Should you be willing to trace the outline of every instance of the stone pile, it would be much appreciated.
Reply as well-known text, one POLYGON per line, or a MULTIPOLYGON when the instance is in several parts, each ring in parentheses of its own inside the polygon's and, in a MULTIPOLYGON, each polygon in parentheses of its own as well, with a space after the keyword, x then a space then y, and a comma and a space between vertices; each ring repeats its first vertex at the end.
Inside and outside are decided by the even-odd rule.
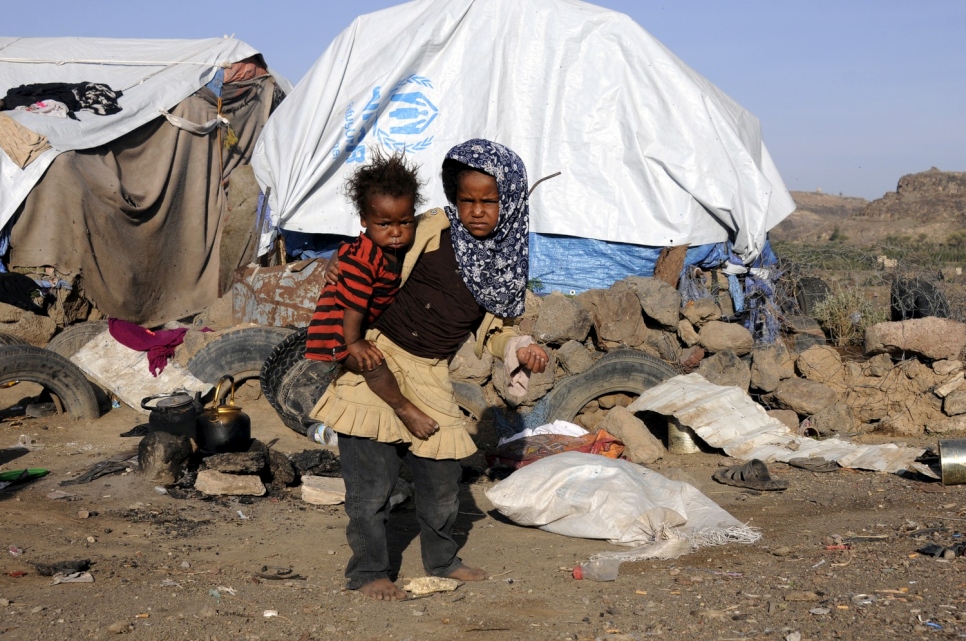
MULTIPOLYGON (((632 276, 605 290, 591 290, 575 296, 553 293, 542 298, 528 293, 526 314, 519 320, 520 330, 533 336, 552 355, 547 372, 533 377, 526 397, 514 397, 507 392, 503 364, 486 354, 480 360, 474 356, 472 340, 466 343, 450 364, 453 379, 482 385, 490 405, 521 408, 535 404, 561 379, 588 370, 603 353, 626 348, 643 351, 685 372, 696 371, 715 384, 736 386, 750 394, 774 416, 797 430, 804 420, 820 435, 875 430, 895 434, 947 433, 966 429, 966 388, 961 355, 966 344, 966 325, 949 319, 927 318, 873 326, 866 335, 865 362, 845 362, 835 348, 820 344, 822 336, 806 318, 776 345, 757 345, 750 331, 739 324, 723 322, 722 307, 709 297, 684 303, 677 289, 659 279, 632 276)), ((625 424, 629 395, 613 394, 591 401, 574 421, 593 431, 613 414, 625 424)))
POLYGON ((269 492, 297 485, 307 479, 330 477, 340 483, 341 470, 337 456, 328 450, 309 450, 289 456, 269 447, 257 439, 253 439, 247 451, 205 455, 199 452, 188 437, 153 431, 145 436, 139 444, 139 468, 149 482, 170 486, 191 478, 196 471, 193 487, 204 494, 227 496, 262 496, 269 492))

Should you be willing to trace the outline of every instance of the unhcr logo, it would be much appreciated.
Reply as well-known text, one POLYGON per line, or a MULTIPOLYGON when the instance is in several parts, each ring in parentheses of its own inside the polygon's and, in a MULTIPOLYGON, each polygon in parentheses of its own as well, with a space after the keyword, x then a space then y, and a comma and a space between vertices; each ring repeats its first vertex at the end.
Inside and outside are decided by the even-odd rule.
POLYGON ((381 85, 373 88, 371 97, 361 111, 357 111, 355 101, 347 106, 344 116, 344 138, 332 150, 333 159, 347 153, 346 163, 364 163, 366 159, 366 148, 363 143, 368 133, 372 133, 379 144, 391 151, 417 152, 431 147, 434 137, 429 132, 438 115, 438 110, 428 94, 433 88, 431 79, 414 74, 398 82, 384 97, 381 85))

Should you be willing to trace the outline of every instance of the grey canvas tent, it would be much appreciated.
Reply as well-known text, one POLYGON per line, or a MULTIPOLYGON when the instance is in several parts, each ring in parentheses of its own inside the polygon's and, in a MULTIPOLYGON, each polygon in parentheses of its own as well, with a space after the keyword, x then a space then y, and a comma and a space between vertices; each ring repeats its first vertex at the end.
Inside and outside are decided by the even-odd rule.
POLYGON ((197 40, 148 40, 61 38, 0 38, 0 95, 26 84, 98 82, 121 94, 117 101, 120 111, 106 116, 79 110, 69 119, 15 109, 0 110, 0 221, 9 250, 8 267, 28 273, 44 270, 56 280, 78 285, 103 314, 147 325, 156 325, 200 311, 218 297, 227 272, 253 257, 255 224, 250 207, 244 220, 232 220, 225 189, 238 168, 247 165, 262 127, 291 85, 268 70, 257 49, 232 38, 197 40), (233 225, 250 236, 223 252, 224 229, 233 225))

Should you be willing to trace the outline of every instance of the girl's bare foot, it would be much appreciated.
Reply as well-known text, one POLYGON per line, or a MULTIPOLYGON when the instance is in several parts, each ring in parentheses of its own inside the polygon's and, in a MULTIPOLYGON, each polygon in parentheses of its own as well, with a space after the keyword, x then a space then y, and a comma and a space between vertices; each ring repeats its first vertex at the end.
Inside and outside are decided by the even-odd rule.
POLYGON ((459 567, 448 575, 447 578, 451 578, 462 581, 481 581, 487 579, 487 574, 485 570, 478 568, 472 568, 464 565, 459 567))
POLYGON ((398 587, 387 578, 381 578, 364 585, 357 590, 370 598, 377 600, 392 601, 403 600, 407 598, 407 593, 398 587))

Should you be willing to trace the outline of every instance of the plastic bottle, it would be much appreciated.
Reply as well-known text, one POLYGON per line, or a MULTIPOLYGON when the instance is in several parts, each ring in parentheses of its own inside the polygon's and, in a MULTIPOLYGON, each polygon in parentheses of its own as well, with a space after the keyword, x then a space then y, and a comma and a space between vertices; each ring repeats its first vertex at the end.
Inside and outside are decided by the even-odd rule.
POLYGON ((315 442, 321 444, 329 446, 338 446, 338 436, 331 427, 321 423, 315 423, 310 426, 307 431, 307 436, 315 442))
POLYGON ((588 561, 579 565, 574 568, 572 574, 574 579, 579 580, 585 579, 595 581, 613 581, 617 578, 621 561, 618 559, 601 558, 588 561))

